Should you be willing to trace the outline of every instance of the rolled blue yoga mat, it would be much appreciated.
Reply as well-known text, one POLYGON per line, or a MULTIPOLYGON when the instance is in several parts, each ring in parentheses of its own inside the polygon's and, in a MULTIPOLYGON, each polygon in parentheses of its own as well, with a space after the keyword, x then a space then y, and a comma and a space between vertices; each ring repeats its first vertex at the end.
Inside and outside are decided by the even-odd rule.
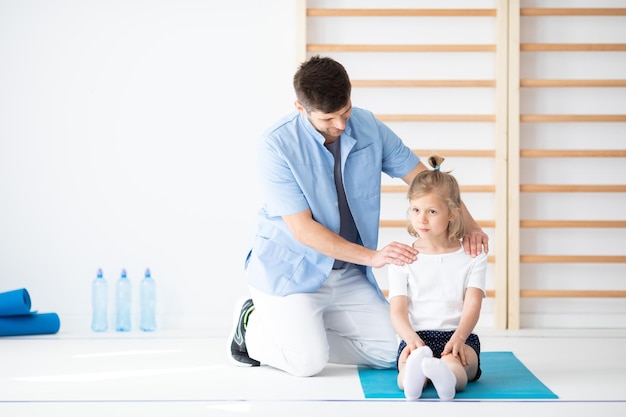
POLYGON ((29 293, 25 288, 15 290, 1 293, 0 294, 0 316, 10 316, 30 314, 31 304, 29 293))
POLYGON ((59 316, 55 313, 35 313, 26 315, 0 317, 0 336, 17 336, 26 335, 49 334, 53 334, 58 332, 60 328, 60 321, 59 316))
POLYGON ((55 313, 43 313, 31 312, 31 301, 29 293, 25 288, 11 291, 0 293, 0 336, 17 336, 24 335, 53 334, 58 332, 60 328, 60 321, 59 316, 55 313))

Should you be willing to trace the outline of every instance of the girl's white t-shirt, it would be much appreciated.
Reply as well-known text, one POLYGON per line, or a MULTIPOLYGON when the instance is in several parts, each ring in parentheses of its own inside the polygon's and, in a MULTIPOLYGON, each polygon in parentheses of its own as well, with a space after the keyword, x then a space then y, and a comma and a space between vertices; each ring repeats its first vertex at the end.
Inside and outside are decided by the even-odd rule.
POLYGON ((481 289, 485 298, 485 288, 487 261, 487 254, 483 253, 473 258, 460 247, 457 251, 444 254, 432 255, 419 253, 417 261, 403 266, 389 265, 388 270, 389 299, 398 296, 407 296, 409 317, 410 322, 414 330, 453 330, 458 327, 462 313, 465 290, 469 287, 481 289))

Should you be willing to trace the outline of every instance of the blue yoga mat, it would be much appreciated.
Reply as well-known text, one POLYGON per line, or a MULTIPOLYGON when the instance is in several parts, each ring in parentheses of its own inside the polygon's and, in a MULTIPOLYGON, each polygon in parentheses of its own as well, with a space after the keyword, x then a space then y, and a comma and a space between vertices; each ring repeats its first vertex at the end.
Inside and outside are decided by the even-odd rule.
POLYGON ((55 313, 34 313, 32 314, 16 316, 0 317, 0 336, 15 336, 26 335, 49 334, 54 334, 58 332, 60 328, 60 321, 59 316, 55 313))
MULTIPOLYGON (((455 399, 557 399, 558 397, 531 372, 512 352, 481 352, 481 364, 482 374, 478 381, 468 383, 465 390, 456 394, 455 399)), ((405 398, 403 391, 397 387, 397 370, 393 369, 387 370, 378 370, 360 367, 358 371, 361 384, 365 398, 405 398)), ((432 384, 428 384, 423 390, 421 398, 426 399, 434 399, 438 397, 432 384)))
POLYGON ((28 291, 23 288, 6 292, 0 293, 0 316, 10 316, 30 314, 31 306, 31 300, 28 291))
POLYGON ((43 313, 31 312, 31 301, 29 293, 25 288, 11 291, 0 293, 0 336, 15 336, 45 334, 53 334, 58 332, 60 328, 60 323, 59 316, 55 313, 43 313))

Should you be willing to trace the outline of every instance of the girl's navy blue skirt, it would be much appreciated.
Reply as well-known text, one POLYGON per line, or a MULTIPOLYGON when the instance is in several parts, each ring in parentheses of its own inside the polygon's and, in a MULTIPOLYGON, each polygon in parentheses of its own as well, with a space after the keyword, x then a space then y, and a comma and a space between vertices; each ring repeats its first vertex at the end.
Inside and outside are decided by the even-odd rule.
MULTIPOLYGON (((416 332, 421 339, 426 345, 430 347, 433 352, 433 356, 437 358, 441 358, 441 354, 446 344, 450 339, 454 333, 453 331, 423 330, 416 332)), ((471 381, 475 381, 479 379, 482 373, 480 366, 480 342, 479 337, 472 332, 465 343, 472 348, 476 352, 478 359, 478 368, 476 376, 471 381)), ((398 362, 401 351, 406 347, 406 343, 402 339, 397 352, 397 358, 396 365, 398 362)))

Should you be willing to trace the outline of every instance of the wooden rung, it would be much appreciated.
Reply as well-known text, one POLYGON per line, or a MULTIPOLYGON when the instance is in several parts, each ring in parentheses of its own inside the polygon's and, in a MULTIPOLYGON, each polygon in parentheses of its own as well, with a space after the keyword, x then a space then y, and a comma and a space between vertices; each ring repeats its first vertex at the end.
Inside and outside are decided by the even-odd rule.
POLYGON ((520 8, 520 16, 611 16, 626 15, 626 8, 520 8))
MULTIPOLYGON (((495 192, 495 185, 460 185, 460 192, 495 192)), ((383 185, 380 190, 384 193, 406 193, 408 189, 408 185, 383 185)))
POLYGON ((409 114, 380 114, 375 116, 380 120, 386 122, 495 122, 495 115, 443 115, 439 114, 431 115, 409 114))
MULTIPOLYGON (((383 228, 389 227, 393 227, 404 228, 407 226, 407 220, 380 220, 379 226, 383 228)), ((476 220, 477 224, 482 228, 495 228, 495 220, 476 220)))
POLYGON ((602 220, 520 220, 520 228, 626 228, 626 221, 616 220, 618 221, 602 220))
POLYGON ((596 43, 588 44, 558 43, 550 44, 544 43, 522 43, 520 46, 520 51, 525 52, 565 52, 576 51, 593 52, 626 51, 626 44, 617 43, 615 44, 606 44, 596 43))
POLYGON ((524 255, 520 256, 520 263, 626 263, 626 256, 595 256, 573 255, 524 255))
POLYGON ((351 80, 352 87, 401 87, 405 88, 418 87, 449 87, 453 88, 458 87, 496 87, 496 80, 351 80))
POLYGON ((615 122, 626 122, 626 115, 548 115, 530 114, 520 115, 520 121, 528 123, 539 122, 615 122))
MULTIPOLYGON (((490 298, 494 298, 496 293, 495 290, 486 290, 486 297, 490 298)), ((388 289, 382 289, 382 291, 386 298, 387 296, 388 298, 389 293, 388 289)))
POLYGON ((531 298, 622 298, 626 297, 626 291, 618 290, 520 290, 520 297, 531 298))
POLYGON ((520 82, 520 87, 626 87, 626 79, 600 79, 590 80, 558 79, 522 79, 520 82))
POLYGON ((561 185, 539 184, 527 184, 523 185, 520 185, 520 191, 523 192, 626 192, 626 185, 561 185))
POLYGON ((368 17, 378 17, 395 16, 399 17, 420 16, 456 16, 465 17, 488 16, 496 16, 496 9, 337 9, 315 8, 308 8, 306 14, 309 17, 331 17, 335 16, 368 17))
POLYGON ((461 44, 449 45, 437 44, 433 45, 415 44, 324 44, 307 44, 306 48, 307 52, 496 52, 496 46, 491 44, 479 45, 461 44))
POLYGON ((495 150, 488 149, 484 150, 471 150, 449 149, 434 150, 418 149, 413 149, 413 152, 417 155, 423 158, 435 153, 444 157, 495 157, 495 150))
POLYGON ((621 149, 617 150, 554 150, 532 149, 520 150, 520 157, 527 157, 535 158, 546 157, 626 157, 626 150, 621 149))
POLYGON ((407 225, 407 220, 380 220, 379 225, 379 227, 384 228, 405 228, 407 225))

